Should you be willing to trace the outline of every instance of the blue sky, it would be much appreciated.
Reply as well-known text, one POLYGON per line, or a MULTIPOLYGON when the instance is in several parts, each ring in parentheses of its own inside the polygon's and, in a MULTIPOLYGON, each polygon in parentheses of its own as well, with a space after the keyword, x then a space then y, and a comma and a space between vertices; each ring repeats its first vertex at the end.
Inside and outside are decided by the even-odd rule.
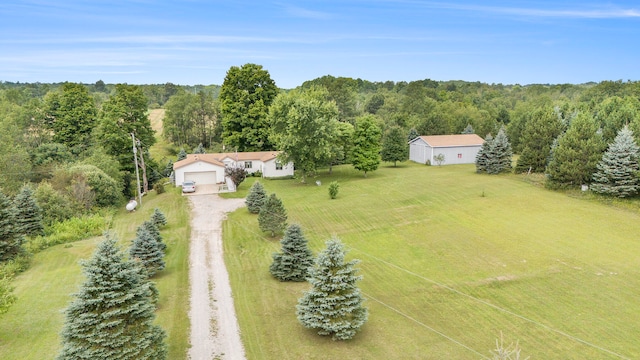
POLYGON ((417 0, 237 1, 205 1, 37 0, 27 1, 3 0, 0 4, 0 81, 41 82, 96 82, 142 84, 172 82, 178 84, 221 84, 230 66, 254 63, 263 65, 280 88, 293 88, 305 81, 325 75, 353 77, 372 81, 457 80, 510 84, 551 83, 578 83, 607 80, 640 80, 640 3, 633 1, 421 1, 417 0))

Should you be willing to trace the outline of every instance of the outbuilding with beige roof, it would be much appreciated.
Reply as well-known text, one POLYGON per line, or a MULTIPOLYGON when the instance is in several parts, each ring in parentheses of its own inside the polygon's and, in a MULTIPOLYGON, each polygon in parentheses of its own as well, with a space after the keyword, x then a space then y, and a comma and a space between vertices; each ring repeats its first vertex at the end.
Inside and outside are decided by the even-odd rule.
POLYGON ((443 165, 450 164, 464 164, 475 163, 476 156, 484 141, 481 137, 475 134, 457 134, 455 135, 442 135, 420 136, 414 139, 409 142, 410 152, 410 160, 420 163, 429 163, 435 165, 435 158, 440 154, 444 155, 443 165))

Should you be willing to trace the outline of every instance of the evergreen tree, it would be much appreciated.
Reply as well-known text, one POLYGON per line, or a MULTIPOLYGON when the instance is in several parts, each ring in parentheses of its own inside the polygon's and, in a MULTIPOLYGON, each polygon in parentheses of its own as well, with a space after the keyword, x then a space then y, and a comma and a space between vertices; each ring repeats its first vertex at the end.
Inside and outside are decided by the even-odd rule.
POLYGON ((593 175, 597 169, 597 165, 601 158, 606 145, 598 131, 599 128, 592 116, 586 113, 581 113, 572 121, 568 131, 559 138, 557 146, 554 150, 552 159, 547 168, 548 181, 547 186, 556 187, 579 186, 590 182, 593 175))
POLYGON ((158 271, 165 269, 164 253, 161 245, 153 236, 147 228, 140 227, 138 230, 129 251, 130 258, 137 261, 140 261, 142 265, 146 270, 149 277, 152 277, 158 271))
POLYGON ((476 166, 476 172, 479 173, 486 172, 487 168, 487 165, 489 161, 489 154, 491 153, 491 149, 493 142, 493 137, 489 134, 488 134, 479 151, 476 156, 475 162, 476 166))
POLYGON ((512 167, 511 163, 513 154, 510 143, 504 130, 504 128, 501 128, 489 148, 486 167, 486 172, 489 174, 498 174, 498 173, 511 171, 512 167))
POLYGON ((169 159, 162 173, 162 174, 165 177, 170 177, 173 171, 173 161, 170 159, 169 159))
POLYGON ((416 129, 415 128, 411 128, 409 131, 407 138, 408 143, 409 142, 414 139, 420 136, 416 129))
POLYGON ((262 231, 270 232, 272 237, 276 235, 274 233, 283 231, 286 227, 287 215, 286 210, 281 200, 273 192, 265 201, 259 212, 258 219, 259 226, 262 231))
POLYGON ((13 201, 13 206, 15 210, 15 225, 17 233, 27 236, 44 235, 44 230, 42 212, 35 199, 34 191, 28 186, 24 186, 13 201))
POLYGON ((141 231, 145 230, 149 232, 153 238, 158 244, 159 249, 164 252, 166 249, 166 245, 163 241, 163 239, 160 233, 159 228, 153 220, 147 220, 142 223, 138 228, 136 232, 136 236, 139 236, 141 231))
POLYGON ((591 190, 598 193, 616 196, 621 198, 632 196, 638 193, 640 186, 639 180, 637 175, 640 170, 640 167, 638 162, 639 148, 634 139, 633 132, 626 126, 620 130, 612 143, 604 154, 597 166, 598 171, 593 176, 594 183, 591 186, 591 190))
POLYGON ((166 217, 163 212, 159 209, 155 208, 151 218, 151 221, 155 224, 157 228, 160 228, 166 225, 167 225, 167 221, 166 217))
POLYGON ((187 154, 184 148, 181 148, 177 156, 177 161, 179 161, 183 160, 187 158, 187 154))
POLYGON ((205 154, 205 150, 203 145, 204 144, 200 143, 199 144, 193 152, 195 154, 205 154))
POLYGON ((469 123, 461 133, 462 134, 474 134, 475 132, 473 126, 470 124, 469 123))
POLYGON ((257 180, 251 187, 245 201, 249 212, 255 214, 259 213, 260 209, 263 205, 267 197, 267 194, 262 184, 257 180))
POLYGON ((24 241, 24 237, 20 234, 16 225, 15 214, 16 216, 15 209, 12 205, 11 201, 0 190, 0 263, 15 258, 22 250, 22 245, 24 241))
POLYGON ((356 284, 363 277, 355 275, 357 271, 355 266, 359 261, 355 260, 344 262, 345 251, 339 239, 333 239, 326 242, 326 249, 321 252, 316 259, 315 264, 310 270, 309 282, 313 286, 298 300, 297 311, 298 320, 306 327, 319 330, 318 335, 331 335, 334 340, 347 340, 352 338, 368 318, 368 311, 363 305, 363 298, 356 284))
POLYGON ((520 141, 520 145, 522 151, 516 165, 515 172, 520 173, 529 171, 539 173, 544 172, 547 165, 547 160, 553 141, 562 131, 562 124, 555 112, 553 108, 549 107, 535 109, 530 118, 525 125, 520 141))
POLYGON ((395 167, 397 165, 397 161, 406 161, 409 157, 409 147, 401 128, 397 126, 392 126, 386 133, 383 139, 381 153, 381 157, 382 161, 393 162, 395 167))
POLYGON ((282 253, 273 253, 273 261, 270 267, 270 274, 281 281, 293 281, 298 282, 305 281, 308 276, 309 269, 313 264, 313 255, 308 246, 307 240, 304 236, 300 225, 296 224, 292 224, 287 228, 281 241, 282 249, 282 253))
POLYGON ((153 325, 155 306, 152 299, 153 294, 152 283, 147 280, 141 267, 131 260, 124 259, 114 239, 107 237, 97 248, 92 258, 82 263, 86 279, 74 299, 65 312, 66 318, 62 334, 62 348, 58 360, 89 359, 113 360, 142 359, 157 360, 166 358, 167 350, 164 341, 166 335, 160 327, 153 325))
POLYGON ((356 119, 356 124, 354 134, 352 161, 353 166, 356 170, 363 171, 365 178, 368 171, 373 171, 377 169, 380 163, 380 141, 381 133, 380 129, 375 123, 375 117, 372 115, 366 115, 356 119))

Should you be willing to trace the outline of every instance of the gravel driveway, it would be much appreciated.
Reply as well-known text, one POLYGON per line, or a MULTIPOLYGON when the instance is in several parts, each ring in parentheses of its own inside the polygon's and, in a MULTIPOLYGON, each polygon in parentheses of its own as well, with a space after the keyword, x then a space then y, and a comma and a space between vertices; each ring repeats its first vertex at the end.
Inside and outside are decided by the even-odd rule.
POLYGON ((221 225, 227 213, 231 212, 244 205, 244 199, 222 199, 217 194, 197 195, 189 196, 192 209, 191 226, 190 261, 190 268, 189 272, 191 293, 190 299, 191 341, 189 356, 190 360, 244 360, 245 356, 235 312, 228 274, 223 260, 222 231, 221 225))

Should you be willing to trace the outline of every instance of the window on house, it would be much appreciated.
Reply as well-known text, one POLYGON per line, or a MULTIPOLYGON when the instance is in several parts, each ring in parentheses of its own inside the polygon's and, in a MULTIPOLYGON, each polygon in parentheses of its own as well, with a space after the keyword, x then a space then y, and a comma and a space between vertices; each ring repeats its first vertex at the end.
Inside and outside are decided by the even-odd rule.
POLYGON ((251 169, 252 167, 252 162, 250 161, 245 161, 244 164, 244 168, 247 169, 251 169))
POLYGON ((458 158, 461 159, 462 157, 462 153, 458 153, 458 158))
POLYGON ((276 161, 275 164, 276 170, 282 170, 283 168, 283 166, 281 162, 280 161, 276 161))

